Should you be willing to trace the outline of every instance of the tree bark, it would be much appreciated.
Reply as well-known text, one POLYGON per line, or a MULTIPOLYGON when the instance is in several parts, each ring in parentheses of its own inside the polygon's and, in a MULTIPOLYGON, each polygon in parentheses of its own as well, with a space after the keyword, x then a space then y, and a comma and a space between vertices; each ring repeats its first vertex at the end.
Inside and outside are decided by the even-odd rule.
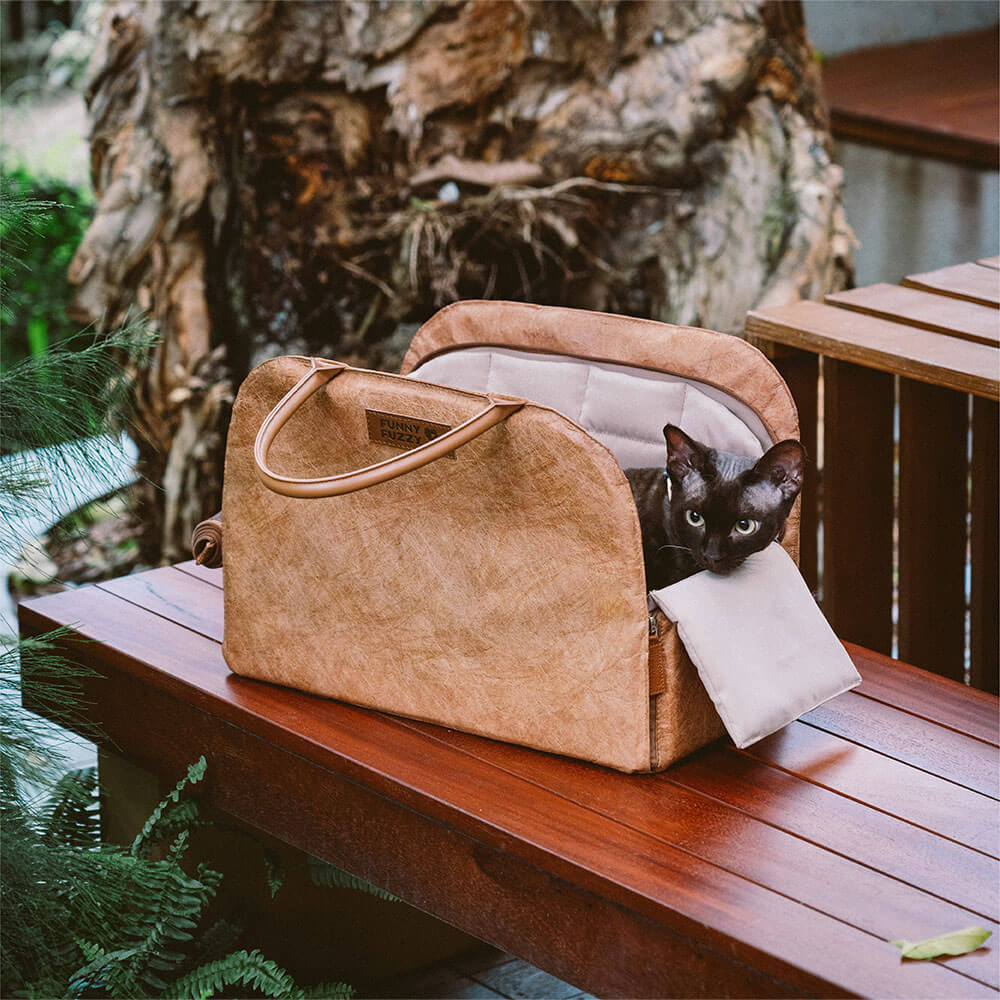
POLYGON ((454 298, 487 297, 565 304, 738 332, 749 307, 823 295, 848 281, 852 238, 841 207, 841 171, 832 161, 827 115, 798 2, 555 0, 420 0, 323 2, 238 0, 118 1, 108 6, 88 88, 97 215, 73 265, 79 315, 115 321, 137 305, 153 317, 162 337, 151 368, 140 375, 141 471, 148 481, 149 553, 166 561, 182 557, 193 524, 218 507, 225 422, 233 387, 255 363, 280 353, 320 354, 374 367, 396 368, 416 324, 454 298))

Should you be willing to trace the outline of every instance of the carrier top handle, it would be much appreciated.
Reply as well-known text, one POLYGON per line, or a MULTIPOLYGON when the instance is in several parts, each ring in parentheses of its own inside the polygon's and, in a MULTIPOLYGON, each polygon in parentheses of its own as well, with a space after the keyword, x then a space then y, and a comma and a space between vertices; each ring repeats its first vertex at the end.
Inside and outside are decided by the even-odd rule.
POLYGON ((255 440, 254 457, 257 473, 264 485, 274 492, 294 498, 318 498, 342 495, 376 485, 417 469, 448 454, 502 421, 524 405, 523 401, 500 396, 488 395, 489 405, 470 419, 458 425, 435 439, 396 456, 357 470, 327 477, 306 479, 283 476, 271 470, 267 463, 268 452, 275 437, 284 425, 311 394, 350 367, 345 364, 312 358, 310 368, 294 387, 287 393, 263 421, 255 440))

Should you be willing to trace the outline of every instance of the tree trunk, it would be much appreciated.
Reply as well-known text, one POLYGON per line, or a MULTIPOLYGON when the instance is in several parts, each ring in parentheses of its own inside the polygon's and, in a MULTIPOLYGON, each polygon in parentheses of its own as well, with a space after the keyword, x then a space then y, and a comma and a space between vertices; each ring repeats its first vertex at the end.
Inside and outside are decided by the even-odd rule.
POLYGON ((167 561, 183 557, 192 524, 218 505, 223 437, 231 389, 254 364, 280 353, 320 354, 374 367, 397 367, 415 325, 454 298, 486 297, 564 304, 739 332, 747 309, 842 288, 849 274, 851 245, 819 82, 797 2, 559 0, 423 0, 117 2, 109 4, 88 90, 97 216, 73 264, 80 316, 118 318, 137 305, 151 314, 163 338, 140 387, 142 473, 148 478, 149 552, 167 561))

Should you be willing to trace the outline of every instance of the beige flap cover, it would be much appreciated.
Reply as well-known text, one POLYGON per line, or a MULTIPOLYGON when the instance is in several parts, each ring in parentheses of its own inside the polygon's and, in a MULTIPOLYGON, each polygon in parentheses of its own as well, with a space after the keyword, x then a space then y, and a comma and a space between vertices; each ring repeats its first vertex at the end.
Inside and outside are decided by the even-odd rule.
POLYGON ((780 545, 775 543, 749 557, 743 565, 725 577, 703 571, 650 595, 670 619, 676 622, 679 635, 735 745, 742 748, 760 740, 828 700, 860 684, 861 677, 817 605, 794 563, 780 545))
MULTIPOLYGON (((625 476, 609 451, 567 418, 531 403, 446 458, 379 485, 340 497, 296 499, 270 492, 254 472, 254 437, 268 413, 309 368, 308 358, 279 358, 257 367, 242 385, 234 409, 227 448, 223 504, 226 557, 224 655, 233 671, 356 703, 633 771, 650 768, 646 604, 638 521, 625 476)), ((483 396, 380 373, 346 370, 308 400, 281 431, 270 450, 270 465, 287 475, 318 477, 362 467, 400 453, 373 431, 371 412, 410 417, 429 425, 455 426, 483 408, 483 396)))

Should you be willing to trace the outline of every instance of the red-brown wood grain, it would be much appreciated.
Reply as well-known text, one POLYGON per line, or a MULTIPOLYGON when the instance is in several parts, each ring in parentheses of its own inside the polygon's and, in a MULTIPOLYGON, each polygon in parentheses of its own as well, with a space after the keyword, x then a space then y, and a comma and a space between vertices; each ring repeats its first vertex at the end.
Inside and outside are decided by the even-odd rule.
MULTIPOLYGON (((163 776, 174 777, 203 751, 210 761, 204 792, 217 806, 303 849, 340 865, 494 944, 595 992, 613 995, 761 995, 986 996, 997 988, 996 953, 991 947, 946 963, 902 963, 885 937, 910 937, 997 918, 996 860, 958 842, 966 827, 904 804, 882 784, 889 776, 923 793, 931 784, 953 806, 983 796, 926 768, 954 769, 954 752, 984 753, 962 742, 961 727, 942 726, 864 695, 852 695, 836 724, 850 732, 848 738, 799 722, 798 729, 862 761, 817 785, 815 760, 795 761, 788 747, 774 764, 728 749, 713 749, 660 776, 633 776, 384 715, 231 675, 221 657, 221 593, 218 578, 185 564, 33 601, 21 608, 22 629, 33 634, 56 624, 70 624, 91 641, 72 644, 73 654, 108 678, 91 682, 92 714, 125 753, 163 776), (910 761, 905 737, 889 737, 894 711, 902 728, 915 719, 926 747, 910 761), (869 741, 895 757, 865 745, 867 710, 875 724, 869 741)), ((952 691, 951 722, 961 719, 961 693, 952 691)))
POLYGON ((822 68, 825 92, 831 108, 831 123, 836 137, 869 142, 909 152, 931 155, 996 169, 998 157, 998 129, 997 30, 993 28, 896 45, 859 50, 825 59, 822 68))
POLYGON ((994 694, 1000 692, 1000 526, 997 519, 1000 506, 1000 407, 995 403, 977 398, 973 400, 970 508, 971 589, 970 612, 970 672, 972 684, 994 694))
POLYGON ((846 362, 824 358, 824 429, 823 512, 824 534, 823 610, 838 636, 888 654, 892 648, 892 597, 893 471, 892 467, 894 384, 891 375, 846 362))
POLYGON ((729 748, 712 748, 683 761, 668 772, 669 779, 731 805, 756 818, 893 877, 995 921, 1000 917, 1000 907, 992 889, 1000 876, 997 860, 952 840, 937 835, 794 775, 769 766, 767 762, 729 748))
POLYGON ((921 718, 928 719, 950 729, 996 746, 1000 746, 1000 718, 995 697, 983 691, 967 687, 850 643, 844 644, 864 679, 856 693, 896 707, 921 718))
MULTIPOLYGON (((1000 274, 994 257, 904 278, 903 287, 881 284, 828 295, 824 303, 802 301, 748 313, 746 331, 772 353, 811 352, 821 359, 825 461, 816 509, 803 512, 803 520, 818 519, 824 541, 823 609, 841 637, 887 653, 892 649, 909 662, 995 694, 1000 687, 1000 544, 998 540, 998 424, 996 400, 1000 394, 1000 274), (972 461, 966 461, 971 405, 972 461), (892 393, 886 375, 893 375, 898 389, 892 393), (898 433, 888 423, 898 411, 898 433)), ((921 698, 917 713, 940 722, 927 687, 905 683, 882 700, 921 698)), ((971 720, 982 709, 972 699, 960 706, 977 738, 995 741, 993 719, 971 720)), ((799 386, 799 394, 810 397, 809 386, 799 386)), ((803 492, 803 504, 814 502, 803 492)))
POLYGON ((1000 347, 1000 315, 996 309, 984 305, 913 288, 885 283, 828 294, 825 298, 826 303, 845 309, 995 347, 1000 347))
POLYGON ((804 715, 802 721, 824 731, 863 745, 884 755, 995 799, 1000 798, 1000 774, 997 769, 996 748, 969 736, 916 717, 901 721, 898 709, 872 700, 854 692, 849 692, 804 715))
POLYGON ((919 274, 906 276, 902 281, 903 286, 926 290, 940 295, 962 299, 996 309, 1000 306, 1000 275, 991 269, 983 267, 975 263, 962 263, 919 274))

